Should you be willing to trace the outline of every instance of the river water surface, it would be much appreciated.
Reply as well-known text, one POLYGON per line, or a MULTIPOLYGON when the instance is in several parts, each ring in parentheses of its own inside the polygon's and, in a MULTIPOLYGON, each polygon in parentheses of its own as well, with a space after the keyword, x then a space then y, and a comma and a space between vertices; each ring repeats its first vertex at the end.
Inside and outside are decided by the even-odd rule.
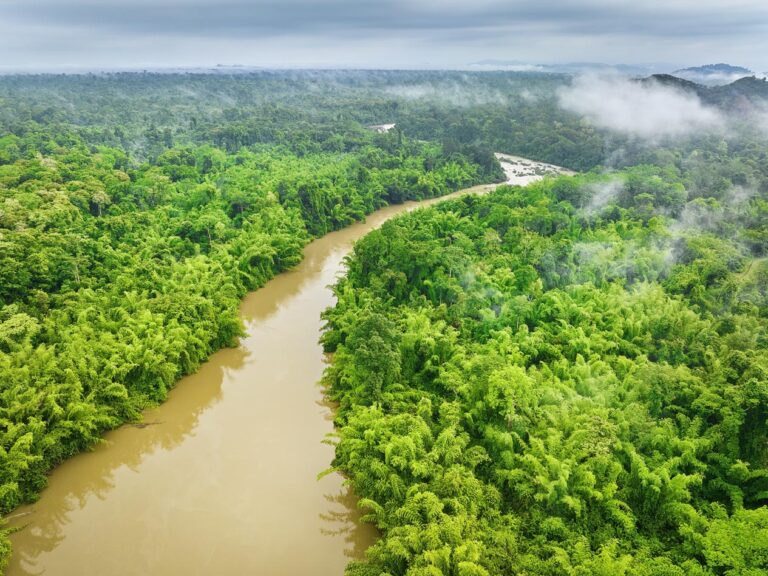
MULTIPOLYGON (((243 300, 240 312, 248 334, 236 348, 215 352, 196 374, 180 380, 163 405, 146 412, 141 425, 128 425, 107 434, 104 443, 63 463, 51 474, 49 485, 37 503, 15 510, 10 525, 24 528, 12 536, 14 552, 6 575, 99 576, 285 575, 340 576, 349 560, 360 557, 377 536, 372 526, 359 523, 355 497, 336 473, 316 481, 317 474, 328 467, 333 457, 333 448, 320 442, 333 428, 331 411, 318 384, 326 362, 319 341, 322 310, 334 303, 329 287, 343 270, 343 259, 355 241, 392 216, 436 200, 387 207, 369 216, 367 221, 317 239, 305 248, 305 258, 296 268, 279 275, 243 300)), ((482 186, 452 194, 487 191, 495 186, 482 186)))

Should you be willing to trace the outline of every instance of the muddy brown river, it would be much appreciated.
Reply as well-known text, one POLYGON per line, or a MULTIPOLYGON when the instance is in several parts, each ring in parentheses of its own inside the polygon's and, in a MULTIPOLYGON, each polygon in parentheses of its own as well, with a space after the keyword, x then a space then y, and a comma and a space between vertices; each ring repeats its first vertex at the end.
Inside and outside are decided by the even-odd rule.
MULTIPOLYGON (((334 303, 329 287, 343 270, 343 260, 353 242, 394 215, 441 199, 384 208, 368 217, 367 221, 319 239, 306 246, 304 262, 245 297, 240 310, 248 334, 237 348, 218 351, 193 375, 180 380, 163 405, 146 412, 141 425, 127 425, 106 435, 105 442, 92 451, 67 460, 51 474, 49 485, 37 503, 16 510, 9 519, 12 526, 24 528, 12 536, 14 552, 6 575, 97 576, 286 575, 340 576, 349 560, 361 557, 377 536, 372 526, 359 523, 355 497, 337 473, 315 479, 332 462, 333 448, 320 442, 333 429, 331 407, 325 403, 318 383, 326 362, 320 345, 321 311, 334 303)), ((452 194, 486 191, 494 186, 482 186, 452 194)))

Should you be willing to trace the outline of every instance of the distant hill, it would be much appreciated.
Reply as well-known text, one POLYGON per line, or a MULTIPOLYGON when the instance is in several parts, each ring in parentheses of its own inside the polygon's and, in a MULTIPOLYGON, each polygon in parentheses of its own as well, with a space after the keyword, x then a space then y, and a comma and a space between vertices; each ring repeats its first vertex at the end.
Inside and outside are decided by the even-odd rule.
POLYGON ((705 86, 700 84, 683 78, 668 74, 655 74, 640 81, 645 84, 655 83, 676 88, 688 92, 694 92, 701 96, 708 88, 705 86))
POLYGON ((502 70, 528 72, 536 72, 575 75, 589 73, 603 74, 608 73, 614 73, 633 76, 650 74, 659 68, 645 66, 618 64, 614 65, 601 63, 587 62, 578 62, 554 64, 538 64, 521 61, 511 60, 488 59, 474 62, 469 65, 474 69, 485 70, 502 70))
POLYGON ((639 81, 643 83, 657 83, 697 95, 704 103, 728 110, 747 112, 756 108, 764 109, 768 102, 768 81, 763 78, 758 78, 754 76, 744 77, 725 85, 707 86, 668 74, 656 74, 639 81))
POLYGON ((689 73, 710 74, 740 74, 749 75, 754 73, 750 69, 723 63, 712 64, 696 67, 690 67, 676 71, 675 74, 689 73))
POLYGON ((747 68, 732 65, 724 63, 721 63, 681 69, 673 72, 674 76, 705 85, 712 86, 729 84, 741 78, 754 75, 754 72, 747 68))
POLYGON ((764 78, 759 79, 753 76, 742 78, 728 85, 712 87, 707 92, 704 100, 710 103, 729 108, 752 108, 755 106, 765 106, 768 102, 768 81, 764 78))

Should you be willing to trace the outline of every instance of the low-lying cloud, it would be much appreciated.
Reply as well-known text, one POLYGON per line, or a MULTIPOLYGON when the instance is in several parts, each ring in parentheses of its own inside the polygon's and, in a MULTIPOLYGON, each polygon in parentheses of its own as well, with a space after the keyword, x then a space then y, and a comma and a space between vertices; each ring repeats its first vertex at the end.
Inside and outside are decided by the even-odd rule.
POLYGON ((754 117, 754 126, 768 136, 768 111, 763 110, 756 113, 754 117))
POLYGON ((685 72, 675 72, 674 75, 681 78, 707 86, 717 86, 726 85, 745 77, 751 76, 753 73, 707 73, 685 72))
POLYGON ((559 104, 565 109, 585 117, 598 127, 647 140, 680 137, 703 131, 722 129, 725 123, 718 111, 705 106, 696 95, 654 82, 643 83, 620 77, 601 77, 588 75, 576 78, 570 86, 561 90, 559 94, 559 104))
POLYGON ((589 185, 590 199, 589 203, 584 208, 584 213, 588 216, 592 216, 598 214, 610 204, 616 202, 624 187, 624 182, 619 178, 614 178, 608 181, 589 185))
POLYGON ((713 203, 701 198, 695 199, 687 203, 678 217, 672 221, 669 228, 673 235, 682 236, 692 233, 700 233, 705 232, 717 234, 721 236, 726 235, 725 227, 730 224, 734 229, 737 224, 736 217, 746 210, 751 199, 757 196, 757 191, 751 187, 735 186, 725 192, 722 198, 713 203))
POLYGON ((503 105, 509 101, 508 96, 497 90, 490 90, 482 88, 472 88, 470 84, 464 85, 457 83, 445 83, 433 84, 424 83, 420 84, 387 86, 383 91, 394 97, 410 100, 422 100, 444 102, 456 106, 472 106, 492 104, 503 105))

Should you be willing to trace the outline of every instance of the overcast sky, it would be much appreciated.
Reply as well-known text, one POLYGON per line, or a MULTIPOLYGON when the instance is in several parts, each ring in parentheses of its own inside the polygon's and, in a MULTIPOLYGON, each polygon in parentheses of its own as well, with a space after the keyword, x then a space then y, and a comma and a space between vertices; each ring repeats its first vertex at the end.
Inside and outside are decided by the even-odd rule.
POLYGON ((542 63, 585 61, 611 63, 663 63, 693 65, 723 61, 752 68, 759 72, 768 71, 768 0, 35 0, 0 0, 0 67, 50 69, 73 66, 90 68, 166 66, 212 66, 220 63, 276 67, 437 67, 460 68, 484 58, 542 63))

